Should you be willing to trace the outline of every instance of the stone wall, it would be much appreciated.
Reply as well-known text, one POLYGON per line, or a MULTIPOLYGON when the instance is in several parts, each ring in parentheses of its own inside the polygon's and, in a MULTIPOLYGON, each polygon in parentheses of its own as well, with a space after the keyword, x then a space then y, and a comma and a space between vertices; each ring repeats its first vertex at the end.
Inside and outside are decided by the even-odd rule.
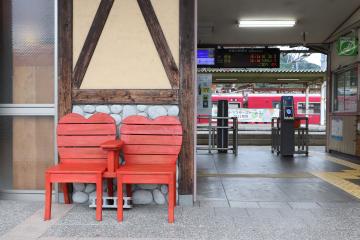
MULTIPOLYGON (((88 118, 98 112, 109 114, 114 118, 118 127, 120 127, 122 120, 129 116, 135 115, 139 115, 154 119, 160 116, 178 116, 179 112, 179 109, 177 105, 75 105, 72 110, 72 112, 80 114, 88 118)), ((167 203, 168 191, 167 185, 145 184, 133 185, 133 204, 163 204, 167 203)), ((95 193, 96 189, 94 184, 88 184, 74 183, 73 186, 74 191, 72 197, 74 203, 85 203, 89 201, 93 198, 95 198, 95 193)), ((178 188, 179 171, 177 166, 177 179, 176 188, 178 188)), ((104 181, 104 196, 107 196, 106 189, 106 181, 104 181)))

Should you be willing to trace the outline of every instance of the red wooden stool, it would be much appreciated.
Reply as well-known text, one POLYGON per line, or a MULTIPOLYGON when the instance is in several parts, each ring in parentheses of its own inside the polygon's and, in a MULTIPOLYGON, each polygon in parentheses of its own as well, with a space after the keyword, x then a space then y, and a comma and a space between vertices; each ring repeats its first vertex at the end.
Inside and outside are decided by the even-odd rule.
MULTIPOLYGON (((67 183, 77 182, 84 183, 96 183, 96 195, 97 199, 96 206, 96 220, 101 221, 102 217, 102 177, 107 168, 108 160, 108 153, 99 146, 105 142, 116 139, 116 127, 114 119, 108 114, 98 113, 87 119, 78 114, 72 113, 60 119, 57 129, 57 141, 59 156, 59 164, 46 170, 45 209, 45 214, 44 219, 49 220, 51 216, 52 183, 62 183, 65 203, 70 203, 68 194, 67 183)), ((109 187, 112 188, 112 182, 108 181, 109 187)))
POLYGON ((118 220, 122 222, 123 216, 122 200, 123 188, 122 184, 127 184, 128 193, 132 184, 168 184, 169 188, 168 203, 168 219, 169 223, 174 223, 174 212, 176 197, 176 163, 182 142, 182 129, 180 121, 175 117, 164 116, 151 120, 142 116, 131 116, 123 120, 120 135, 123 145, 122 149, 124 154, 125 161, 125 165, 119 167, 117 171, 118 201, 118 220))

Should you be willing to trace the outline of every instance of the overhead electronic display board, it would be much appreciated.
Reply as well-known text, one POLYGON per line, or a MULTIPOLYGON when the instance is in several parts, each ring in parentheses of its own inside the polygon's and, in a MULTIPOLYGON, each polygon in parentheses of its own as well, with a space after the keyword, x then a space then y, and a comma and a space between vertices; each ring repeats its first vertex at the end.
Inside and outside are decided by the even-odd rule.
POLYGON ((198 67, 203 68, 280 68, 280 48, 224 48, 220 46, 199 46, 197 53, 197 63, 198 67))

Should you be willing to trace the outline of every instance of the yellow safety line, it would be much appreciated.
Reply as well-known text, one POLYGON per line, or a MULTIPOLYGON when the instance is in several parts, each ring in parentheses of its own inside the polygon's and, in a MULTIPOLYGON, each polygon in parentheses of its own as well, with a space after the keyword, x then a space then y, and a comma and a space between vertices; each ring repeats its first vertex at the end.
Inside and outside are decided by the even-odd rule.
POLYGON ((360 180, 360 165, 325 154, 320 154, 313 152, 313 154, 319 156, 324 159, 331 162, 350 168, 350 170, 343 170, 340 172, 317 172, 311 173, 315 176, 333 185, 350 194, 355 197, 360 199, 360 186, 347 180, 360 180))
POLYGON ((326 160, 333 162, 337 164, 345 166, 353 169, 360 170, 360 165, 358 164, 353 163, 345 160, 339 159, 335 157, 327 155, 324 155, 313 152, 312 154, 319 156, 320 156, 326 160))
POLYGON ((357 185, 351 182, 339 177, 338 173, 334 172, 319 172, 317 173, 312 173, 312 174, 321 179, 339 188, 355 197, 360 199, 360 186, 357 185))

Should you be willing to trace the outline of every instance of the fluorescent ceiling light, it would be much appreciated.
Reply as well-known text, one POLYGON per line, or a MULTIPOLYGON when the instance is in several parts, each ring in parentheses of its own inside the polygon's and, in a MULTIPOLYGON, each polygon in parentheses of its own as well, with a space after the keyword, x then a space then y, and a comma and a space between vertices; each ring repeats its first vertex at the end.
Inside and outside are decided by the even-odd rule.
POLYGON ((238 24, 239 27, 242 28, 263 28, 282 27, 294 27, 296 23, 296 21, 294 20, 240 20, 238 24))
POLYGON ((279 81, 298 81, 301 79, 294 79, 296 78, 292 79, 291 78, 287 79, 276 79, 279 81))

